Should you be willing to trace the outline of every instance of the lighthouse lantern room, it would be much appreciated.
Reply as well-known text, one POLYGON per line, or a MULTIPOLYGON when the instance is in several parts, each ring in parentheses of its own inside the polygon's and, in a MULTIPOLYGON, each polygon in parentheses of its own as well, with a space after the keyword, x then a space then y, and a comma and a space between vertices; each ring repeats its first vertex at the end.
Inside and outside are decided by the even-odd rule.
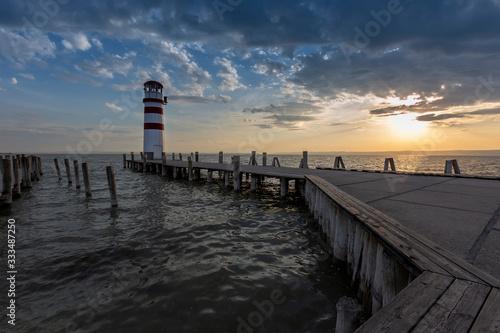
POLYGON ((156 160, 161 159, 164 152, 164 135, 163 112, 163 106, 167 101, 167 97, 163 98, 163 85, 156 81, 148 81, 144 83, 144 93, 145 95, 143 100, 144 106, 144 127, 143 150, 144 154, 148 160, 156 160))

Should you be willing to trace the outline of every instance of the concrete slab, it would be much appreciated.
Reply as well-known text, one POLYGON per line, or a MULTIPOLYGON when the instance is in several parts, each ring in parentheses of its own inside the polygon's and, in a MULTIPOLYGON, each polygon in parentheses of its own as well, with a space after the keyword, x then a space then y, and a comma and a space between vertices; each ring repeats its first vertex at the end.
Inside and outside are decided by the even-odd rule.
POLYGON ((436 207, 387 199, 370 203, 370 205, 429 239, 460 256, 464 258, 475 242, 491 218, 490 214, 462 211, 457 213, 455 209, 436 207))
POLYGON ((488 188, 495 188, 499 190, 500 190, 500 181, 498 180, 473 179, 463 178, 452 178, 453 180, 452 184, 456 185, 460 185, 471 186, 471 185, 483 187, 488 188))
POLYGON ((496 230, 492 230, 488 235, 479 252, 474 263, 475 266, 485 271, 498 278, 500 278, 500 231, 496 230))
POLYGON ((370 189, 368 185, 358 187, 357 185, 339 185, 338 188, 339 188, 347 193, 364 202, 369 202, 375 200, 379 200, 386 197, 392 196, 394 194, 391 192, 383 191, 370 189))
MULTIPOLYGON (((432 207, 442 207, 455 209, 461 211, 455 215, 459 215, 464 211, 469 211, 490 214, 490 218, 498 208, 500 203, 498 199, 465 194, 450 193, 438 191, 436 186, 433 191, 427 190, 418 190, 394 196, 392 199, 403 202, 425 205, 432 207)), ((461 192, 466 194, 466 187, 461 192)))
POLYGON ((457 183, 453 181, 442 184, 434 185, 426 188, 426 190, 431 191, 435 190, 440 192, 451 193, 460 193, 469 195, 485 197, 493 198, 497 198, 500 206, 500 181, 498 184, 498 188, 493 186, 486 187, 481 185, 481 183, 477 183, 473 180, 470 182, 463 182, 457 183))

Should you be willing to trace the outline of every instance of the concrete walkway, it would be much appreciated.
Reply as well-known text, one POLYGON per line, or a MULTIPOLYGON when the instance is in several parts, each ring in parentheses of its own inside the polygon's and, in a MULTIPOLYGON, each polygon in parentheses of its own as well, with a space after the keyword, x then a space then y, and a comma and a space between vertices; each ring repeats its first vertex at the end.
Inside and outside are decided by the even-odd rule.
POLYGON ((481 269, 500 279, 500 181, 492 180, 429 176, 401 175, 382 173, 372 173, 341 171, 325 171, 320 174, 315 173, 342 190, 377 209, 471 263, 481 269))

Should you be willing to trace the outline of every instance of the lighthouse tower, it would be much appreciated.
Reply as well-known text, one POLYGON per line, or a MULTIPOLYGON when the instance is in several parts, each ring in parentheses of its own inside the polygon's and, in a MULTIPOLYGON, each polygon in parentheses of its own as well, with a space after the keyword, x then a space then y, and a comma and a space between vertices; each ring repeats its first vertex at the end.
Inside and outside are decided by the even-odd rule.
POLYGON ((143 151, 148 160, 158 159, 162 159, 162 154, 164 151, 164 135, 163 112, 163 105, 167 103, 167 97, 163 98, 163 85, 156 81, 148 81, 144 83, 144 90, 145 96, 143 100, 144 106, 144 128, 143 151))

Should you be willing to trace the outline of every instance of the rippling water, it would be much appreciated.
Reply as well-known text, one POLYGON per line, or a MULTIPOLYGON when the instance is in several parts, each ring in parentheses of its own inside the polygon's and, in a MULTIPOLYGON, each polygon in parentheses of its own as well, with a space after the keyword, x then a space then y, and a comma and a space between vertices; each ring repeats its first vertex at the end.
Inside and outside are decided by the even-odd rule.
MULTIPOLYGON (((42 155, 44 166, 43 178, 7 211, 1 211, 2 220, 15 218, 17 231, 16 332, 252 332, 332 332, 335 325, 335 302, 342 296, 351 294, 342 265, 335 265, 318 245, 316 230, 299 196, 293 195, 285 200, 280 199, 276 187, 271 183, 255 195, 246 191, 236 194, 217 183, 209 184, 174 180, 153 174, 145 174, 122 168, 121 155, 92 155, 84 158, 89 164, 93 194, 91 199, 85 198, 84 190, 68 186, 66 180, 58 181, 52 166, 54 156, 42 155), (105 172, 105 165, 114 165, 119 204, 117 209, 110 208, 105 172)), ((2 258, 6 258, 6 245, 3 239, 1 252, 2 258)), ((7 222, 0 225, 4 236, 7 222)), ((2 278, 2 292, 8 289, 2 278)), ((57 156, 62 163, 64 155, 57 156)), ((4 298, 2 308, 7 306, 4 298)))

